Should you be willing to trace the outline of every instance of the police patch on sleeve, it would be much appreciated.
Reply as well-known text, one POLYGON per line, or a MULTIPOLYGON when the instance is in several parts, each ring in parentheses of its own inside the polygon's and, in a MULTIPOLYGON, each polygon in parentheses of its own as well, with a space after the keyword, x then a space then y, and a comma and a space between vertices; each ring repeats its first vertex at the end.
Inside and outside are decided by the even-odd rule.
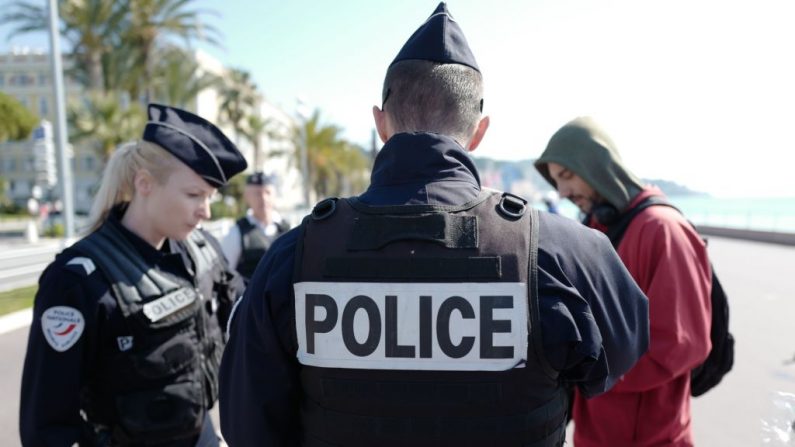
POLYGON ((79 339, 84 331, 85 323, 82 313, 78 310, 72 307, 64 306, 55 306, 47 309, 42 315, 41 320, 42 328, 45 338, 50 346, 55 350, 59 352, 63 352, 71 348, 79 339))
POLYGON ((528 348, 528 322, 527 285, 523 283, 345 283, 303 282, 294 284, 297 340, 299 345, 297 359, 304 365, 334 368, 412 370, 482 371, 499 371, 524 366, 528 348))

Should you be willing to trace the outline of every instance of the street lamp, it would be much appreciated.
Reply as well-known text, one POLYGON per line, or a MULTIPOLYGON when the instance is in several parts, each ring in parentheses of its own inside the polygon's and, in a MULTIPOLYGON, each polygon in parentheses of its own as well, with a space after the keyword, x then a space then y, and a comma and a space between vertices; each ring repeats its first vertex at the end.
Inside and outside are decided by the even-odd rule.
POLYGON ((63 211, 65 230, 65 237, 68 244, 75 236, 74 213, 71 167, 67 150, 67 131, 64 101, 64 88, 61 51, 60 47, 58 23, 59 21, 57 0, 48 0, 49 10, 49 22, 50 54, 55 102, 56 149, 58 153, 58 172, 61 188, 61 198, 63 205, 63 211))

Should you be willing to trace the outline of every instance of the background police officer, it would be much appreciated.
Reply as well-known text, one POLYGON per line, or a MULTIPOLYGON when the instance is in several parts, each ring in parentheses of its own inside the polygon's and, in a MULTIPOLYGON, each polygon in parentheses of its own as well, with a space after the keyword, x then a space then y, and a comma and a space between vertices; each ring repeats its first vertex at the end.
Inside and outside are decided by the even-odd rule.
POLYGON ((152 446, 218 446, 218 440, 207 412, 217 398, 218 367, 224 343, 222 330, 235 297, 242 291, 242 280, 228 268, 216 240, 196 226, 209 217, 209 200, 214 191, 247 165, 235 146, 213 125, 192 113, 151 103, 142 140, 118 148, 108 162, 90 215, 92 233, 58 255, 40 277, 22 380, 20 431, 23 446, 119 445, 152 446))
POLYGON ((276 241, 255 273, 231 323, 231 334, 221 367, 221 420, 224 437, 231 446, 277 445, 348 446, 532 445, 557 446, 563 442, 568 404, 567 384, 576 384, 587 397, 607 391, 639 358, 648 344, 648 303, 604 237, 562 217, 531 211, 519 197, 481 188, 478 173, 467 153, 479 146, 490 120, 482 115, 482 76, 462 32, 442 3, 409 39, 386 72, 382 108, 373 108, 377 129, 385 144, 375 161, 370 188, 358 197, 320 202, 300 226, 276 241))
POLYGON ((265 254, 275 239, 287 231, 289 227, 274 208, 275 190, 273 179, 262 172, 255 172, 247 177, 244 193, 244 199, 248 207, 246 216, 239 218, 221 242, 224 254, 230 265, 234 267, 248 281, 260 260, 265 254))

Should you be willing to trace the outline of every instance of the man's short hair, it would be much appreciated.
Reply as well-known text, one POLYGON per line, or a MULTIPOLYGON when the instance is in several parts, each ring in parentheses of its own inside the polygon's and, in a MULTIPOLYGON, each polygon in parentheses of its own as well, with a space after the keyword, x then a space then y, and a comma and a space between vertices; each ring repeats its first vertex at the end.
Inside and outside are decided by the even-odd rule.
POLYGON ((384 109, 388 114, 396 132, 411 132, 426 131, 449 135, 464 146, 472 135, 481 116, 483 92, 483 83, 481 74, 472 68, 461 64, 443 64, 422 60, 403 60, 395 63, 388 69, 383 86, 384 109))

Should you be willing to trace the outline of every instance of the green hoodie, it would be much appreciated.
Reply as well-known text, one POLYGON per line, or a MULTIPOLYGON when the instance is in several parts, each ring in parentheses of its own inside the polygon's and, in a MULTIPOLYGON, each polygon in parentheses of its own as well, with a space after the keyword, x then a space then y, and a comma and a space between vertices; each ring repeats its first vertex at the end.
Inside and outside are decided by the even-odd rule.
POLYGON ((565 167, 580 177, 608 202, 620 210, 626 209, 633 198, 639 194, 643 187, 639 179, 625 168, 613 141, 590 117, 579 117, 566 124, 553 135, 543 153, 535 162, 535 167, 546 179, 550 184, 556 187, 556 184, 549 174, 548 163, 553 162, 565 167))

